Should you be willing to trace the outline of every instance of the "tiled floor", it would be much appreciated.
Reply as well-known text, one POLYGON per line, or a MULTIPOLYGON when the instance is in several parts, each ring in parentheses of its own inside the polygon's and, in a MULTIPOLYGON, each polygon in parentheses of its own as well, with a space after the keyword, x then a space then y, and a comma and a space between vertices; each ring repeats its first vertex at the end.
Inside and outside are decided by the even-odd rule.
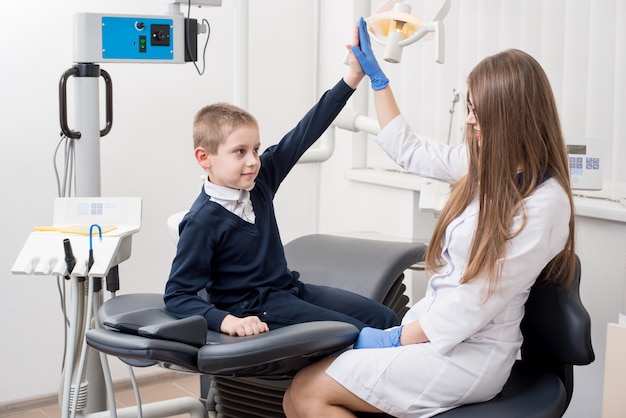
MULTIPOLYGON (((143 404, 159 401, 187 396, 198 398, 200 397, 200 385, 198 376, 192 375, 186 375, 181 373, 172 378, 168 377, 167 379, 160 381, 148 382, 139 384, 139 388, 141 399, 143 404)), ((53 405, 45 406, 30 410, 24 410, 7 414, 0 413, 0 417, 21 418, 57 418, 61 417, 59 407, 56 403, 53 405)), ((116 391, 116 399, 118 408, 136 405, 135 396, 132 388, 116 391)), ((179 415, 175 418, 187 418, 189 415, 179 415)))

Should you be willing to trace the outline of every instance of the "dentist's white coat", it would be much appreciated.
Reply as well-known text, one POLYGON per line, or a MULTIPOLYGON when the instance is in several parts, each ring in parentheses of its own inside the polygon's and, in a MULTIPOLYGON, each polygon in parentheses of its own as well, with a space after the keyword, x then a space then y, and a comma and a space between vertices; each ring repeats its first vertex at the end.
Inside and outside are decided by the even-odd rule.
MULTIPOLYGON (((364 400, 389 414, 399 417, 428 417, 462 404, 488 400, 499 392, 507 379, 522 341, 519 325, 530 288, 544 266, 564 248, 569 232, 570 207, 567 195, 555 179, 547 179, 524 203, 528 221, 522 232, 509 242, 503 267, 501 285, 491 297, 486 300, 486 281, 478 279, 466 284, 459 284, 459 280, 468 263, 467 257, 477 221, 477 202, 471 204, 446 230, 443 257, 447 263, 445 271, 430 278, 425 296, 410 309, 402 320, 406 324, 418 319, 431 342, 391 348, 351 350, 340 355, 327 370, 327 374, 364 400)), ((467 151, 464 145, 450 147, 421 140, 414 135, 400 114, 380 132, 377 142, 394 161, 409 171, 422 176, 452 182, 467 172, 467 151)), ((518 230, 523 219, 521 211, 515 216, 511 230, 518 230)))

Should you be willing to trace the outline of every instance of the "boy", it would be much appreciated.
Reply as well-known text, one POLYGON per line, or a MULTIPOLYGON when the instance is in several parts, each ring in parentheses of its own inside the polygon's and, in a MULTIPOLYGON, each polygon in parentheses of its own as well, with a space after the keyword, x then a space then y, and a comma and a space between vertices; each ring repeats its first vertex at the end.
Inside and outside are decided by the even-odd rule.
POLYGON ((330 287, 305 284, 299 280, 299 273, 288 269, 274 213, 273 198, 281 182, 302 155, 330 125, 364 76, 359 66, 352 62, 345 77, 322 96, 320 100, 280 142, 259 155, 260 141, 257 120, 247 112, 229 104, 215 104, 201 109, 195 117, 193 133, 196 160, 207 173, 203 190, 179 225, 179 243, 165 291, 164 299, 167 309, 178 317, 200 315, 206 318, 209 329, 235 336, 253 335, 295 323, 323 320, 333 320, 351 323, 360 329, 366 326, 384 329, 397 324, 397 317, 391 309, 359 295, 330 287), (208 292, 208 301, 197 295, 202 288, 208 292))

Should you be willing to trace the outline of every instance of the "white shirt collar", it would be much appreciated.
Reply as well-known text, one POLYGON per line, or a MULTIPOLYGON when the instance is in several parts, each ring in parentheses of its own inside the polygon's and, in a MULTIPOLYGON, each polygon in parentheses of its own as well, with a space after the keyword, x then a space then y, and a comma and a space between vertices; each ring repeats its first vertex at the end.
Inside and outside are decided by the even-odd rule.
POLYGON ((210 200, 219 204, 232 213, 238 216, 249 223, 255 223, 255 216, 250 197, 250 191, 254 188, 254 184, 250 189, 234 189, 217 185, 210 182, 207 177, 204 183, 204 190, 207 195, 210 196, 210 200))

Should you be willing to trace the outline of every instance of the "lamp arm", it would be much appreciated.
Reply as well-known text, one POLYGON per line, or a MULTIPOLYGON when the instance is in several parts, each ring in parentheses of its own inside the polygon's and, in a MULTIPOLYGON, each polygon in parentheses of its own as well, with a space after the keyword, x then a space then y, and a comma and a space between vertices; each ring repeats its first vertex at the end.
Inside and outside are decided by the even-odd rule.
POLYGON ((430 32, 434 32, 436 45, 435 50, 435 59, 438 64, 443 64, 445 60, 445 29, 442 21, 428 22, 421 30, 414 35, 398 43, 399 47, 404 47, 418 41, 430 32))
POLYGON ((382 4, 378 9, 376 9, 372 15, 374 15, 392 10, 395 4, 403 1, 405 0, 388 0, 382 4))
POLYGON ((447 15, 450 9, 451 5, 451 4, 450 0, 444 0, 440 7, 439 11, 436 14, 433 18, 432 21, 436 22, 440 22, 444 20, 444 19, 447 15))
POLYGON ((445 28, 443 24, 443 20, 447 15, 450 9, 451 5, 450 0, 444 0, 439 10, 436 14, 432 21, 428 26, 433 25, 434 29, 436 46, 435 51, 435 59, 437 63, 442 64, 445 62, 445 28))
POLYGON ((435 29, 435 41, 436 45, 435 50, 435 59, 438 64, 443 64, 445 60, 445 28, 443 22, 437 21, 439 22, 432 22, 436 24, 435 29))

